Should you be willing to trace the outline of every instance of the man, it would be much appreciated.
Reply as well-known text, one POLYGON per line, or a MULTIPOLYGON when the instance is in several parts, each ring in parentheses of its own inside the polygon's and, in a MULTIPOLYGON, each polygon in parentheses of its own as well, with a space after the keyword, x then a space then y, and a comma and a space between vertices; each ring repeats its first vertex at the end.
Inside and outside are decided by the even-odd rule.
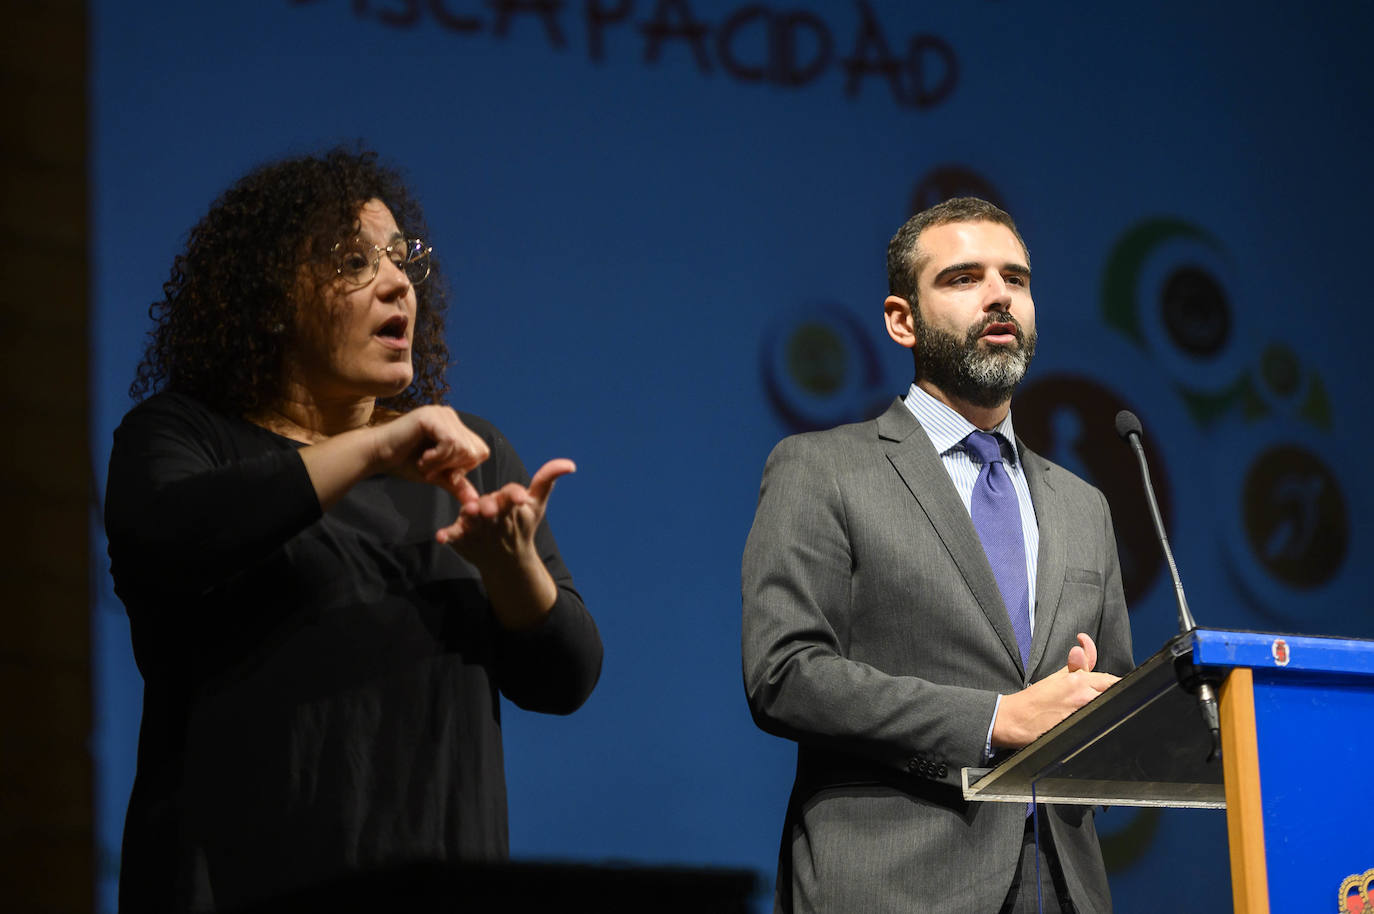
POLYGON ((1048 910, 1109 912, 1110 898, 1090 808, 1040 807, 1040 851, 1023 804, 963 802, 959 771, 1024 746, 1104 690, 1134 664, 1110 512, 1101 493, 1015 440, 1010 399, 1033 354, 1036 338, 1028 252, 1009 215, 985 201, 959 197, 917 214, 898 231, 889 246, 885 321, 890 337, 915 353, 915 379, 908 394, 875 420, 785 439, 770 455, 743 561, 743 661, 746 692, 758 726, 798 743, 797 774, 786 816, 775 902, 778 911, 867 912, 1035 911, 1038 880, 1048 910))

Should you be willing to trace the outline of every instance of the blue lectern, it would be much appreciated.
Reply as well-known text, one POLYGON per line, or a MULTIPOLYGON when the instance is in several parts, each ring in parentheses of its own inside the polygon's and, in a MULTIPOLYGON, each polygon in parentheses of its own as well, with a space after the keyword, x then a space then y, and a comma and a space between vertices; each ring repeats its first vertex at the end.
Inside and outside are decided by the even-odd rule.
POLYGON ((1374 641, 1236 631, 1195 629, 1177 637, 1097 699, 993 769, 964 769, 965 798, 986 801, 1225 808, 1227 813, 1233 895, 1237 914, 1332 911, 1347 914, 1374 914, 1374 641), (1212 757, 1212 738, 1189 686, 1202 678, 1220 684, 1222 758, 1212 757))

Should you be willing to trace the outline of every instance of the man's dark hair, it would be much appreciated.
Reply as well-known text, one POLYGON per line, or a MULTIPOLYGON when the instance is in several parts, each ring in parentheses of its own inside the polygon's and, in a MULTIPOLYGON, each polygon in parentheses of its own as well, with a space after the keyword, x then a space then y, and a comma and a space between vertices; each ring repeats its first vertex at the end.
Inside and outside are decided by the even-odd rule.
MULTIPOLYGON (((176 256, 162 298, 148 308, 154 325, 129 393, 135 401, 162 390, 187 394, 228 415, 243 416, 271 406, 282 391, 284 358, 297 327, 297 309, 320 307, 323 286, 333 279, 332 250, 337 243, 358 234, 360 209, 369 199, 379 199, 389 208, 401 230, 409 237, 428 237, 422 212, 395 170, 380 164, 374 151, 337 148, 320 154, 277 161, 255 169, 226 190, 189 234, 184 251, 176 256)), ((417 311, 413 343, 413 382, 396 396, 379 401, 379 406, 402 411, 440 400, 448 390, 444 376, 448 356, 444 333, 445 290, 436 257, 427 280, 416 287, 417 311)))
POLYGON ((914 307, 916 303, 918 277, 928 260, 918 248, 917 242, 920 235, 926 228, 958 222, 992 222, 1006 226, 1013 233, 1029 261, 1028 249, 1011 217, 1004 211, 993 204, 976 197, 956 197, 914 214, 894 235, 889 243, 887 257, 889 294, 907 299, 914 307))

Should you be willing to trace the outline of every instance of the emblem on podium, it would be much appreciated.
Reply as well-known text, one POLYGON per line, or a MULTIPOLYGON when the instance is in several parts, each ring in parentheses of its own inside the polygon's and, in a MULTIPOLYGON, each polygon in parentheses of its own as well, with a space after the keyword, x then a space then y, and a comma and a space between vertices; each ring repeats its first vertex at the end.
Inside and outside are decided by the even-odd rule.
POLYGON ((1276 664, 1281 667, 1287 665, 1290 660, 1290 654, 1289 647, 1285 639, 1280 638, 1274 640, 1271 646, 1271 653, 1276 664))
POLYGON ((1342 881, 1338 896, 1338 914, 1374 914, 1374 904, 1371 900, 1370 893, 1371 887, 1374 883, 1374 867, 1362 873, 1350 875, 1342 881))

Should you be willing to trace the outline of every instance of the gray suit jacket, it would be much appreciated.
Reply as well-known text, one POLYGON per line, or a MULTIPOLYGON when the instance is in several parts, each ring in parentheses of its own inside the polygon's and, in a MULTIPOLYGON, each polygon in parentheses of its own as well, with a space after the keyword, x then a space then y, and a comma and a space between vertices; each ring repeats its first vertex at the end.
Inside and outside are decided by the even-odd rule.
MULTIPOLYGON (((1027 675, 998 588, 973 524, 933 446, 906 406, 899 399, 877 420, 786 438, 770 454, 743 562, 743 671, 750 708, 760 728, 798 743, 797 775, 786 815, 776 897, 778 910, 836 912, 995 912, 1009 890, 1026 821, 1023 805, 962 801, 960 768, 980 765, 997 695, 1014 692, 1062 667, 1079 631, 1092 634, 1099 648, 1098 669, 1122 675, 1134 665, 1110 511, 1100 491, 1021 446, 1022 463, 1040 530, 1034 635, 1027 675)), ((1082 911, 1109 911, 1111 904, 1091 810, 1081 807, 1050 807, 1048 816, 1071 896, 1082 911)))

